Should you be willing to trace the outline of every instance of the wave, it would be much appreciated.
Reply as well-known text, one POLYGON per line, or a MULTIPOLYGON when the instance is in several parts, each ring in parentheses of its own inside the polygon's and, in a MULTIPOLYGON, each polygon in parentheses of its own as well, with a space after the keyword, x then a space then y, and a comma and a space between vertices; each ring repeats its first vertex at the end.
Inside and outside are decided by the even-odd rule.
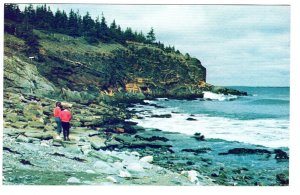
POLYGON ((239 97, 235 95, 231 95, 217 94, 212 92, 206 91, 202 92, 204 93, 204 99, 211 100, 225 101, 229 101, 234 100, 238 98, 239 97))
POLYGON ((130 121, 136 122, 145 128, 154 128, 169 132, 177 132, 189 135, 199 132, 207 138, 221 139, 229 141, 235 141, 264 146, 269 147, 288 147, 289 137, 289 120, 285 119, 264 119, 242 120, 224 117, 211 116, 202 114, 195 114, 192 116, 185 113, 178 113, 170 112, 174 109, 153 109, 153 108, 147 112, 138 113, 144 118, 138 119, 130 119, 130 121), (171 114, 172 118, 152 118, 150 114, 171 114), (187 120, 187 118, 192 118, 197 120, 187 120))

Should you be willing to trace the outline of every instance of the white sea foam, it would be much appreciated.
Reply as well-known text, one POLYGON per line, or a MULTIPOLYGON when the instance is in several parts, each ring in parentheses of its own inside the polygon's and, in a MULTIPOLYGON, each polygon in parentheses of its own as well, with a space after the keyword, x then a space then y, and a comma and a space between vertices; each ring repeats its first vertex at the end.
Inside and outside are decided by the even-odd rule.
POLYGON ((239 98, 235 95, 231 95, 217 94, 212 92, 206 91, 203 92, 204 96, 204 99, 208 99, 222 101, 226 101, 233 100, 239 98))
MULTIPOLYGON (((242 120, 220 117, 213 117, 206 115, 197 115, 191 116, 198 120, 192 121, 185 120, 190 117, 190 115, 173 113, 171 118, 152 118, 144 113, 139 113, 145 117, 144 119, 130 119, 133 121, 146 128, 155 128, 171 132, 177 132, 189 135, 193 135, 194 133, 199 132, 207 138, 218 138, 230 141, 236 141, 258 145, 261 145, 269 147, 288 147, 289 137, 288 130, 290 121, 282 119, 281 120, 273 119, 242 120)), ((162 114, 171 113, 169 109, 153 109, 151 112, 155 114, 162 114)))

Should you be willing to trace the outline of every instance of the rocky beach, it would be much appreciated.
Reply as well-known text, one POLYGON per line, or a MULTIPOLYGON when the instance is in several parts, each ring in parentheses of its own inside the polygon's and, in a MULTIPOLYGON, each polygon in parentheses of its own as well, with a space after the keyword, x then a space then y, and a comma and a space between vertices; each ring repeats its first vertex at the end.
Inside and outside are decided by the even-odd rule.
MULTIPOLYGON (((18 94, 10 92, 5 92, 4 113, 5 119, 3 137, 3 183, 8 185, 13 184, 44 185, 164 185, 181 185, 288 185, 288 171, 285 167, 289 157, 287 152, 279 149, 275 150, 269 148, 215 139, 205 139, 205 135, 199 133, 192 136, 141 127, 130 121, 131 118, 138 118, 138 113, 131 109, 138 105, 157 106, 149 103, 128 104, 123 108, 119 108, 102 103, 87 106, 73 102, 72 110, 74 117, 71 130, 70 141, 55 140, 55 123, 53 119, 51 110, 56 100, 41 97, 31 94, 18 94)), ((152 116, 163 120, 166 116, 162 115, 152 116)))
MULTIPOLYGON (((213 63, 217 71, 208 73, 222 86, 213 85, 207 82, 207 69, 197 57, 179 50, 156 39, 156 35, 153 28, 146 34, 134 30, 129 27, 123 29, 114 21, 109 26, 104 15, 94 20, 88 11, 82 16, 79 12, 60 10, 54 12, 45 4, 14 4, 6 3, 4 9, 3 133, 3 176, 2 181, 4 185, 119 185, 200 186, 289 186, 289 87, 247 87, 244 82, 243 87, 225 86, 225 83, 234 83, 231 79, 247 81, 250 86, 257 85, 256 79, 246 80, 247 70, 239 67, 246 62, 239 62, 236 66, 225 60, 230 57, 247 61, 250 69, 256 71, 248 75, 259 77, 261 73, 255 70, 254 62, 234 53, 227 54, 219 49, 209 55, 219 59, 218 63, 213 63), (58 139, 55 131, 56 127, 53 111, 57 101, 69 106, 72 116, 69 142, 58 139), (222 79, 228 67, 235 68, 222 79)), ((190 46, 199 47, 194 40, 180 45, 188 51, 190 46)), ((200 46, 204 48, 198 56, 205 58, 206 42, 201 42, 200 46)), ((180 35, 191 32, 188 26, 180 35)), ((165 35, 172 37, 171 31, 165 35)))

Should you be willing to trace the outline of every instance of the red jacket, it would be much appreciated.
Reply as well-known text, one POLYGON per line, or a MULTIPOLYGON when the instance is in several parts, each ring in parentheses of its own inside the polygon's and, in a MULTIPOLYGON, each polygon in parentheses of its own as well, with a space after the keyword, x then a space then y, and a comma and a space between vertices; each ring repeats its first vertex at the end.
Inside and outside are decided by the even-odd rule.
POLYGON ((61 108, 60 107, 56 107, 55 109, 54 107, 53 114, 54 112, 54 117, 60 117, 61 108))
POLYGON ((70 122, 72 118, 72 115, 70 111, 66 109, 60 112, 60 118, 62 122, 70 122))

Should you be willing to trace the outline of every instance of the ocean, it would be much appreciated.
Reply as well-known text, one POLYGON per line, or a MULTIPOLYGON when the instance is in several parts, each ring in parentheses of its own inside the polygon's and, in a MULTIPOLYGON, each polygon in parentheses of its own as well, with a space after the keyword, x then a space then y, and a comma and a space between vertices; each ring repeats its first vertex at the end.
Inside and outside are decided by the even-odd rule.
POLYGON ((134 107, 129 109, 134 109, 137 113, 138 117, 130 120, 145 128, 154 128, 159 129, 165 132, 175 132, 188 135, 192 135, 196 133, 200 133, 206 137, 204 138, 221 139, 227 141, 235 141, 250 144, 274 148, 285 147, 289 147, 289 117, 290 91, 289 87, 228 87, 235 89, 248 92, 249 96, 240 96, 216 94, 209 92, 204 92, 204 98, 193 100, 179 100, 163 98, 152 100, 144 100, 149 105, 138 104, 134 107), (170 118, 163 118, 151 117, 154 115, 162 115, 165 114, 171 114, 170 118))

